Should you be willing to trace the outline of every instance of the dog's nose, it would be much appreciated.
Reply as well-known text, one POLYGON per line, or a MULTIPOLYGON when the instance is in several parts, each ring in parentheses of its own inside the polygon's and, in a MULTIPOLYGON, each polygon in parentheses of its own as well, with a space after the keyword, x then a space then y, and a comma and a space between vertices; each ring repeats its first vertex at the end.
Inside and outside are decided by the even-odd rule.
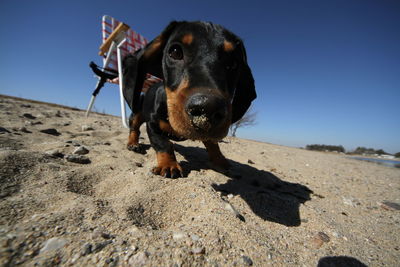
POLYGON ((188 114, 193 125, 204 130, 209 130, 209 128, 218 124, 225 118, 227 114, 227 110, 226 103, 223 98, 217 96, 211 95, 200 94, 196 94, 190 97, 186 105, 186 111, 188 114))

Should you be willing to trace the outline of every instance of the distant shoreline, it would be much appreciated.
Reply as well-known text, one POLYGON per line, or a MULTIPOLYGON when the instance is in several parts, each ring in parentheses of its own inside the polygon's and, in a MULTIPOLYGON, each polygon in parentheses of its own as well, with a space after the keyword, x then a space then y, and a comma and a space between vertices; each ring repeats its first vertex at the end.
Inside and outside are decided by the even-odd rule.
MULTIPOLYGON (((8 95, 0 94, 0 98, 7 98, 22 101, 24 101, 37 104, 43 104, 48 105, 54 107, 58 107, 67 109, 71 110, 80 111, 87 111, 84 109, 82 109, 65 105, 53 103, 37 100, 30 99, 13 96, 8 95)), ((92 113, 100 115, 116 117, 120 117, 121 116, 116 116, 111 114, 95 112, 96 111, 91 111, 91 113, 92 113)))

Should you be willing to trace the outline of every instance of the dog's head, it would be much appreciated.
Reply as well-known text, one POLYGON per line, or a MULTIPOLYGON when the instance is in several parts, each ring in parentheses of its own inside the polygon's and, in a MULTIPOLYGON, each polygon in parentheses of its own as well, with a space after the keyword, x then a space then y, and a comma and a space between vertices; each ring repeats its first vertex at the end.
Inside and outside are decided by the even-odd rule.
POLYGON ((132 110, 135 112, 135 107, 146 73, 150 73, 163 79, 167 97, 168 117, 172 128, 179 135, 190 139, 203 140, 218 140, 226 136, 230 125, 240 119, 245 113, 256 96, 253 76, 247 62, 245 49, 242 41, 234 34, 221 26, 204 22, 171 22, 164 31, 142 50, 129 58, 125 59, 124 66, 124 77, 125 97, 132 110))

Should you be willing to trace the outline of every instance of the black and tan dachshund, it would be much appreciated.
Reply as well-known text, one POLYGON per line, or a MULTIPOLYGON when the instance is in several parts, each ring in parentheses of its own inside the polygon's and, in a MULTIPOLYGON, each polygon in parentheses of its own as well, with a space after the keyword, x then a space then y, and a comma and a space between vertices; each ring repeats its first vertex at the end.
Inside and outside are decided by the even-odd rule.
POLYGON ((123 63, 123 80, 124 96, 133 113, 130 118, 130 131, 128 143, 128 149, 141 153, 143 149, 139 143, 140 127, 146 121, 147 131, 151 145, 156 151, 158 165, 153 169, 153 173, 167 177, 177 178, 182 176, 182 168, 176 160, 173 145, 169 140, 180 141, 187 139, 202 141, 207 149, 211 163, 218 169, 229 169, 229 163, 219 150, 218 141, 227 135, 230 125, 240 119, 245 113, 256 96, 253 76, 247 62, 246 53, 243 43, 240 38, 220 25, 204 22, 179 22, 173 21, 165 28, 163 32, 144 48, 126 57, 123 63), (144 93, 143 86, 148 73, 164 80, 153 85, 144 93))

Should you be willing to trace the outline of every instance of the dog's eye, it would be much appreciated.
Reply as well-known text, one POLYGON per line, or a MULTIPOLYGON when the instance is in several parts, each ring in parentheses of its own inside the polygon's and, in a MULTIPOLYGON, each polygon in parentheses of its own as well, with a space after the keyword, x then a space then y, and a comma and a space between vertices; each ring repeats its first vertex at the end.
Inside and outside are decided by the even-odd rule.
POLYGON ((175 60, 182 60, 183 58, 183 53, 182 48, 178 45, 172 45, 169 49, 169 51, 168 52, 170 57, 175 60))

